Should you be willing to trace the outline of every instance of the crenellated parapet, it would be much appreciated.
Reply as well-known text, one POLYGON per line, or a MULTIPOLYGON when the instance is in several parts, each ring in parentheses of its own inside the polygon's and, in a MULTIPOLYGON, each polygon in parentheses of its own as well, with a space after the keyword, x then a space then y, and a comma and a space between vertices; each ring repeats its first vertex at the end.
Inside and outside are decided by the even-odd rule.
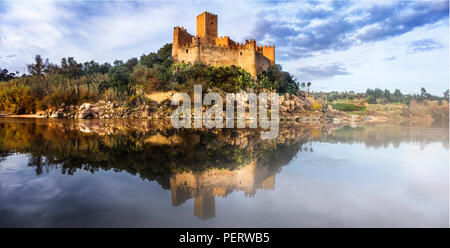
POLYGON ((188 33, 186 29, 183 28, 185 27, 180 27, 176 26, 175 28, 174 26, 174 44, 179 45, 177 46, 183 45, 189 43, 191 43, 194 36, 188 33))
POLYGON ((216 46, 220 46, 225 47, 232 49, 238 48, 236 46, 237 43, 232 40, 227 36, 222 36, 224 37, 217 37, 215 41, 216 46))

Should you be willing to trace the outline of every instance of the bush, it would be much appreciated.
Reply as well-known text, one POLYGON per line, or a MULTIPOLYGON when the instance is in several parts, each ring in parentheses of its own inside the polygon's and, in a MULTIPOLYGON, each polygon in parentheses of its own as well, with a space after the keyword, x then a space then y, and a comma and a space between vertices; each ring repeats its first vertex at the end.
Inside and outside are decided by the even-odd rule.
POLYGON ((195 84, 200 84, 206 87, 213 88, 217 88, 222 90, 225 92, 237 92, 255 87, 253 80, 250 74, 241 68, 234 66, 209 66, 202 63, 188 64, 183 63, 179 64, 173 64, 170 69, 172 77, 176 84, 178 90, 188 91, 192 90, 195 84))
POLYGON ((13 80, 8 83, 4 83, 0 85, 0 109, 15 114, 21 114, 32 113, 35 109, 35 101, 30 87, 25 85, 21 83, 17 83, 13 80))
POLYGON ((449 119, 449 103, 435 106, 431 106, 429 111, 431 115, 434 120, 440 122, 444 122, 448 123, 449 119))
POLYGON ((150 93, 154 91, 167 90, 166 84, 163 81, 163 77, 162 72, 155 68, 149 68, 143 65, 138 65, 134 67, 133 71, 130 76, 130 80, 133 86, 142 86, 145 92, 150 93))
POLYGON ((322 108, 322 106, 319 102, 315 101, 312 103, 312 108, 315 110, 321 110, 322 108))
POLYGON ((354 104, 348 103, 334 103, 336 104, 331 104, 333 108, 337 110, 349 112, 356 111, 360 111, 365 110, 366 107, 364 106, 358 106, 354 104))
POLYGON ((279 93, 286 93, 299 94, 299 86, 297 82, 293 79, 291 75, 287 72, 282 71, 281 65, 276 65, 270 67, 266 70, 258 74, 257 78, 258 80, 258 84, 260 88, 265 89, 274 90, 279 93))

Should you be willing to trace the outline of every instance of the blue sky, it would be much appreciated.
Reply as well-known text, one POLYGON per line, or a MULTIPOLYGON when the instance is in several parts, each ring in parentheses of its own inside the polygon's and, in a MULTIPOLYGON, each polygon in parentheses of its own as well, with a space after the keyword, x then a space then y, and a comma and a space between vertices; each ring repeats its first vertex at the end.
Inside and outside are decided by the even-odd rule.
POLYGON ((172 42, 173 26, 184 26, 190 33, 195 34, 195 17, 205 10, 219 15, 219 36, 227 35, 239 43, 252 37, 260 44, 274 44, 276 48, 276 61, 301 82, 311 81, 315 91, 350 90, 359 92, 378 87, 393 90, 398 88, 407 93, 419 92, 420 87, 424 87, 430 92, 441 95, 449 86, 449 1, 271 1, 165 1, 0 1, 0 68, 25 72, 25 64, 32 62, 34 55, 39 54, 57 64, 62 57, 74 57, 79 62, 94 60, 100 62, 112 62, 116 59, 124 60, 154 51, 166 43, 172 42))

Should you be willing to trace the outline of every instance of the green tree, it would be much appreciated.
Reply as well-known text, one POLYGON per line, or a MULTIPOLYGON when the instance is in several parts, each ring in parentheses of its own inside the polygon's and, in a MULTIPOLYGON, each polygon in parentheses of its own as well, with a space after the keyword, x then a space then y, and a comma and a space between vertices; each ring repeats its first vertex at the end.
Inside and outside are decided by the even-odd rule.
POLYGON ((19 73, 20 72, 12 73, 14 72, 10 72, 6 69, 1 69, 0 67, 0 82, 3 81, 8 81, 16 77, 19 73))
POLYGON ((119 63, 122 61, 116 61, 114 67, 110 69, 109 74, 108 72, 110 82, 110 86, 122 93, 127 92, 128 92, 129 88, 128 86, 130 73, 131 73, 130 69, 122 63, 119 63))
POLYGON ((42 59, 40 55, 36 55, 35 58, 35 62, 36 63, 27 65, 28 72, 33 76, 43 76, 44 70, 44 64, 42 59))
POLYGON ((139 62, 143 65, 144 65, 148 67, 152 67, 156 64, 162 64, 167 68, 169 68, 172 62, 171 55, 172 47, 172 43, 167 43, 169 44, 166 44, 155 53, 154 52, 150 53, 147 55, 142 55, 139 62))
POLYGON ((166 89, 164 82, 163 83, 161 72, 155 68, 149 68, 143 65, 139 65, 135 66, 131 74, 130 75, 130 83, 135 87, 141 87, 147 92, 151 92, 157 90, 161 90, 166 89))
POLYGON ((400 102, 402 100, 403 96, 403 95, 399 89, 396 89, 394 92, 394 99, 396 102, 400 102))
POLYGON ((374 92, 374 96, 376 99, 384 97, 383 96, 383 91, 379 88, 375 88, 374 92))
POLYGON ((390 91, 387 89, 386 88, 383 94, 384 99, 385 98, 387 102, 391 102, 392 100, 390 91))

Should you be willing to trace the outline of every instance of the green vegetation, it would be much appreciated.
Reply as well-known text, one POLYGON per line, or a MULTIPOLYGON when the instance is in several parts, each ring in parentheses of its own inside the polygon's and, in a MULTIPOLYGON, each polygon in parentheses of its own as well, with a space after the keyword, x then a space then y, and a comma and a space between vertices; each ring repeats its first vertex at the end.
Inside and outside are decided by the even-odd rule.
POLYGON ((334 103, 336 104, 331 104, 333 108, 337 110, 349 112, 352 111, 363 111, 367 108, 364 106, 359 106, 355 104, 349 103, 334 103))
POLYGON ((314 93, 315 98, 321 98, 329 102, 336 102, 347 101, 351 102, 360 101, 365 101, 370 104, 402 103, 409 105, 412 100, 419 102, 427 101, 437 101, 441 102, 445 100, 448 102, 449 98, 449 90, 447 90, 443 93, 443 97, 436 96, 431 94, 427 93, 426 89, 422 87, 419 94, 403 94, 398 88, 392 93, 387 89, 383 90, 379 88, 371 89, 367 89, 365 93, 356 93, 352 91, 346 92, 338 92, 334 91, 330 92, 322 92, 314 93))
POLYGON ((3 81, 8 81, 12 79, 17 75, 20 73, 16 72, 17 73, 10 72, 6 69, 1 69, 0 67, 0 82, 3 81))
POLYGON ((204 91, 208 88, 230 92, 237 92, 241 90, 248 90, 259 91, 264 89, 275 90, 280 93, 299 93, 299 85, 288 72, 283 72, 279 65, 270 68, 253 79, 250 74, 239 67, 233 66, 209 66, 201 63, 191 64, 174 64, 171 55, 172 44, 166 44, 155 53, 145 54, 139 58, 132 58, 124 62, 120 60, 114 61, 112 65, 108 63, 100 64, 94 61, 79 63, 72 57, 62 59, 60 65, 50 63, 48 59, 43 60, 40 55, 36 55, 34 64, 27 65, 28 73, 20 76, 5 69, 0 69, 0 111, 6 111, 17 114, 31 113, 39 110, 56 109, 66 106, 101 100, 132 103, 137 104, 145 102, 145 94, 157 91, 177 90, 184 91, 192 91, 195 84, 202 84, 204 91))
POLYGON ((386 89, 384 91, 378 88, 373 89, 369 89, 364 93, 356 93, 352 91, 348 92, 326 92, 312 93, 316 101, 321 102, 324 107, 331 105, 334 109, 348 112, 351 114, 376 115, 395 117, 418 117, 426 119, 430 117, 436 122, 448 122, 449 118, 449 89, 443 93, 443 97, 429 94, 425 88, 421 88, 419 94, 403 94, 400 90, 396 89, 393 93, 386 89))
POLYGON ((300 92, 299 85, 291 75, 287 72, 282 71, 282 67, 280 65, 276 65, 271 67, 267 70, 262 72, 258 75, 258 82, 260 87, 265 89, 274 90, 279 93, 290 93, 297 94, 300 92))
POLYGON ((31 96, 31 92, 32 92, 30 87, 21 83, 11 83, 9 82, 4 84, 0 85, 0 109, 2 109, 14 113, 21 113, 30 112, 34 110, 33 98, 31 96))

